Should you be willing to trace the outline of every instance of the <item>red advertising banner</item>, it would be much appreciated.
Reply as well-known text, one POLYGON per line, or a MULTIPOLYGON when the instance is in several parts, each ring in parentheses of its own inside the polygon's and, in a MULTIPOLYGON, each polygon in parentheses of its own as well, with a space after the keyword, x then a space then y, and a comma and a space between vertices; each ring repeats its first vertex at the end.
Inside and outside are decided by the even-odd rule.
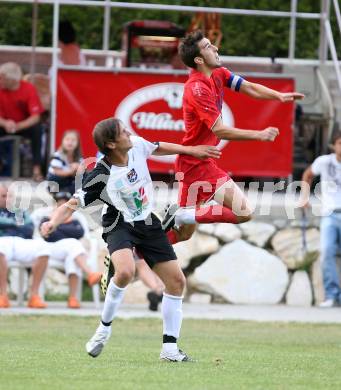
MULTIPOLYGON (((80 130, 84 157, 96 156, 97 150, 91 136, 94 125, 100 120, 113 116, 120 118, 132 133, 151 141, 160 141, 180 143, 185 131, 182 116, 182 101, 183 87, 188 75, 180 75, 122 71, 118 72, 60 70, 58 74, 57 101, 56 147, 59 146, 63 132, 68 129, 80 130)), ((292 128, 294 117, 294 108, 292 103, 283 104, 277 101, 256 100, 240 93, 234 92, 226 88, 222 113, 224 123, 233 125, 239 128, 260 130, 272 125, 280 129, 280 135, 273 143, 263 142, 221 142, 218 146, 224 151, 218 163, 220 167, 235 176, 261 176, 286 177, 292 173, 292 128)), ((251 77, 247 79, 283 92, 294 91, 294 80, 286 78, 257 78, 251 77)), ((173 172, 175 156, 154 157, 148 161, 152 172, 173 172)))

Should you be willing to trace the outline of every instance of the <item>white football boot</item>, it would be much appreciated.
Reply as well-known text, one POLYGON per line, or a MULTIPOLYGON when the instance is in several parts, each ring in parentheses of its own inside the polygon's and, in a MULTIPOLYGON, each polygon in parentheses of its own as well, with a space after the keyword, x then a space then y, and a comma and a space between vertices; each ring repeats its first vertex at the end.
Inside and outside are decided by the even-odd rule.
POLYGON ((105 327, 102 325, 100 325, 93 336, 86 344, 86 350, 89 355, 95 358, 96 357, 101 353, 104 346, 108 341, 111 335, 111 326, 105 327))
POLYGON ((172 362, 193 362, 195 361, 186 354, 186 353, 179 349, 178 349, 174 351, 164 351, 162 350, 160 354, 160 360, 172 362))

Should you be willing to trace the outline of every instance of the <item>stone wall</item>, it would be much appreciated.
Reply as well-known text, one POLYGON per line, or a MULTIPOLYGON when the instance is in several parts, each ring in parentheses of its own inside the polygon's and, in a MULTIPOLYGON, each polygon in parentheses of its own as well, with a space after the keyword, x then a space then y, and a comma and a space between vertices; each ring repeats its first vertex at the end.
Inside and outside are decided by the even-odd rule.
MULTIPOLYGON (((241 225, 221 224, 199 225, 191 240, 176 244, 174 248, 187 278, 186 300, 193 302, 216 302, 236 304, 273 304, 284 303, 295 306, 310 306, 319 303, 324 300, 324 295, 319 254, 319 231, 318 226, 309 226, 306 231, 307 251, 303 250, 301 229, 296 223, 283 220, 272 224, 263 222, 253 221, 241 225)), ((67 280, 61 270, 49 270, 46 279, 46 292, 53 295, 64 294, 68 293, 67 280)), ((128 287, 127 296, 125 301, 129 303, 141 303, 146 301, 146 294, 148 290, 140 281, 136 281, 128 287)), ((103 260, 107 252, 106 246, 101 237, 102 228, 97 228, 90 233, 98 241, 98 259, 99 269, 103 268, 103 260)), ((12 293, 16 293, 18 276, 15 270, 11 270, 10 284, 12 293)))
POLYGON ((284 303, 295 306, 309 306, 319 303, 324 300, 324 293, 319 255, 319 231, 318 226, 308 226, 306 232, 307 250, 303 249, 302 231, 297 222, 291 222, 282 220, 272 224, 254 221, 239 225, 222 224, 200 225, 191 240, 174 245, 176 252, 188 278, 188 298, 201 301, 197 294, 203 294, 202 300, 214 302, 225 302, 239 304, 273 304, 284 303))

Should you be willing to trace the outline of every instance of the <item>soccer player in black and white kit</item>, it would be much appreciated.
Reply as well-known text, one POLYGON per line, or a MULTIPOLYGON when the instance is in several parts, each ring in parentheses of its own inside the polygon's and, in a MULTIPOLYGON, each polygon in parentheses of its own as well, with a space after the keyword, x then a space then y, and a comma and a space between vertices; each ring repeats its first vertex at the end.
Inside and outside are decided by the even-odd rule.
POLYGON ((109 284, 99 325, 94 335, 86 345, 87 353, 93 357, 97 357, 111 336, 111 325, 124 294, 125 288, 135 275, 135 265, 132 251, 135 247, 153 270, 161 279, 165 285, 165 290, 162 303, 163 329, 163 344, 159 359, 170 361, 189 361, 189 357, 178 348, 177 341, 179 337, 182 319, 182 296, 185 285, 185 277, 159 220, 152 212, 153 202, 153 187, 146 160, 151 155, 187 154, 199 158, 220 158, 220 152, 213 146, 183 146, 166 142, 152 143, 140 137, 131 136, 121 121, 110 117, 98 123, 94 128, 93 137, 98 149, 105 155, 85 180, 81 187, 67 203, 57 209, 50 220, 41 226, 42 234, 47 236, 61 223, 72 214, 78 206, 86 206, 99 199, 109 206, 102 220, 104 230, 103 237, 107 244, 114 267, 115 273, 109 284))

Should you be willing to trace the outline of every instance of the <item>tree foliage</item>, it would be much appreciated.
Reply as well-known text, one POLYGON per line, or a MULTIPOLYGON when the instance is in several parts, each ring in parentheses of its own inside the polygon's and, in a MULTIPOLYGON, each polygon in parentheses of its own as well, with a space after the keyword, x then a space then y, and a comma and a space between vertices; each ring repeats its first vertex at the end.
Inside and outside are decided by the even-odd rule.
MULTIPOLYGON (((221 21, 223 36, 220 53, 224 55, 279 57, 284 57, 288 56, 290 18, 282 18, 223 15, 221 21)), ((32 5, 28 4, 8 3, 1 3, 0 8, 0 45, 31 45, 32 5)), ((61 8, 61 19, 68 19, 74 24, 78 35, 78 41, 83 48, 99 49, 102 47, 104 11, 102 7, 91 7, 64 5, 61 8)), ((169 11, 118 9, 112 8, 111 13, 110 49, 119 50, 121 46, 121 36, 124 23, 133 20, 153 19, 158 20, 169 20, 187 29, 193 16, 193 13, 184 13, 169 11)), ((219 7, 286 11, 290 11, 290 0, 216 0, 212 1, 198 0, 159 0, 148 2, 163 4, 219 7)), ((296 58, 317 58, 320 24, 318 20, 309 20, 297 19, 296 58)), ((52 46, 52 32, 53 10, 52 5, 40 4, 39 9, 37 40, 39 46, 52 46)), ((320 1, 300 0, 298 4, 298 12, 320 12, 320 1)), ((339 32, 336 28, 335 14, 331 13, 334 30, 334 37, 341 57, 341 46, 339 32)), ((125 1, 128 2, 146 2, 144 0, 125 1)))

